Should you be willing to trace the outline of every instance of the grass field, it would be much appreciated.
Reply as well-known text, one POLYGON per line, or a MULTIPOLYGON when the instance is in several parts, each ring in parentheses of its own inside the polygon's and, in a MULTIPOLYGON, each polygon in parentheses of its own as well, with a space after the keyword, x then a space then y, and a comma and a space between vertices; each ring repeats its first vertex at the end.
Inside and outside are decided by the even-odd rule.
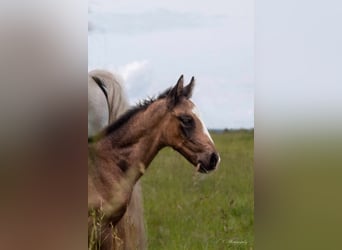
POLYGON ((254 131, 237 131, 220 134, 211 134, 221 157, 221 162, 218 170, 207 175, 196 173, 193 167, 178 153, 168 148, 162 150, 154 160, 142 180, 143 186, 146 227, 148 232, 148 241, 149 249, 172 249, 176 250, 187 249, 252 249, 254 240, 254 226, 253 171, 254 131))

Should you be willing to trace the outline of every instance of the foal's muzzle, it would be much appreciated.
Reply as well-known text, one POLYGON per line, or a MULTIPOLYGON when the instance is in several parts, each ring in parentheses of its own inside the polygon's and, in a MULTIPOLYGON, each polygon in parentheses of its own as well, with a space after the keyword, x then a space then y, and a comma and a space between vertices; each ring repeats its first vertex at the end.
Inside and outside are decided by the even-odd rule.
POLYGON ((199 161, 198 166, 198 171, 202 173, 207 173, 213 170, 215 170, 220 160, 220 158, 218 154, 214 152, 209 157, 208 163, 202 162, 204 161, 199 161))

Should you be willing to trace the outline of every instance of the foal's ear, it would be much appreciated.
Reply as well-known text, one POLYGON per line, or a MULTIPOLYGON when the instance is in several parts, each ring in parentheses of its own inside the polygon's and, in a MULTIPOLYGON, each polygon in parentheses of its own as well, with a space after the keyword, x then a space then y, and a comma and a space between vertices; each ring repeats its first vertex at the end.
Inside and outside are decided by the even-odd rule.
POLYGON ((195 80, 194 75, 191 79, 190 83, 186 86, 183 89, 183 97, 184 95, 187 99, 191 98, 194 85, 195 85, 195 80))
POLYGON ((173 108, 178 102, 180 98, 183 94, 183 91, 184 79, 182 74, 177 82, 177 84, 173 87, 169 93, 168 97, 169 101, 168 99, 169 108, 173 108))

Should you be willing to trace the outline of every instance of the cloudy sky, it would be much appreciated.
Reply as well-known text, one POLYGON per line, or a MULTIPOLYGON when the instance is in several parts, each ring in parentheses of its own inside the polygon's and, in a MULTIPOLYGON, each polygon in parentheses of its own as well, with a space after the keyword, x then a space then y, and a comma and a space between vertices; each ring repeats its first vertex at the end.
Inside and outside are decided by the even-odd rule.
POLYGON ((189 81, 191 76, 195 76, 197 84, 192 98, 199 109, 208 128, 254 128, 254 0, 241 0, 237 1, 227 0, 196 1, 192 0, 184 1, 177 0, 169 1, 146 0, 142 1, 130 0, 90 0, 89 4, 88 69, 104 68, 121 74, 125 81, 125 85, 131 105, 148 96, 152 96, 175 84, 180 75, 184 73, 185 81, 189 81))

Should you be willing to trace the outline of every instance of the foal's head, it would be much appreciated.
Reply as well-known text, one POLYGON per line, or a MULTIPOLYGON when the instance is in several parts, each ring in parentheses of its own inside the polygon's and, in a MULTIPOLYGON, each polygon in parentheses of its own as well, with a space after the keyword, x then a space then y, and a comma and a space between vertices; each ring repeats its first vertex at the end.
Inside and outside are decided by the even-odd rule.
POLYGON ((198 171, 202 173, 206 173, 213 170, 217 167, 220 160, 219 156, 215 148, 214 143, 210 136, 206 127, 200 118, 195 105, 190 99, 195 82, 194 77, 193 77, 188 85, 184 87, 183 82, 183 76, 181 76, 176 85, 164 93, 167 110, 166 114, 162 122, 163 130, 163 137, 166 144, 182 154, 186 159, 196 166, 198 171))

